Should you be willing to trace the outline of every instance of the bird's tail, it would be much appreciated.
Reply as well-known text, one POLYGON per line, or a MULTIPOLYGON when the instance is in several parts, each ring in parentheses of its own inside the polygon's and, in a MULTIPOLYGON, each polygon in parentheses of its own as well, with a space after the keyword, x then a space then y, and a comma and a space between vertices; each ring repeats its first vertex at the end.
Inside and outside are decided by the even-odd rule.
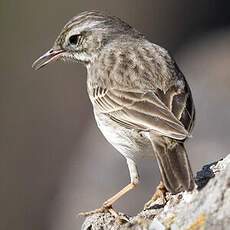
POLYGON ((150 135, 154 150, 161 174, 164 184, 167 190, 174 194, 183 191, 191 191, 194 187, 194 181, 192 172, 184 144, 170 138, 164 137, 159 137, 156 141, 156 136, 152 137, 150 135))

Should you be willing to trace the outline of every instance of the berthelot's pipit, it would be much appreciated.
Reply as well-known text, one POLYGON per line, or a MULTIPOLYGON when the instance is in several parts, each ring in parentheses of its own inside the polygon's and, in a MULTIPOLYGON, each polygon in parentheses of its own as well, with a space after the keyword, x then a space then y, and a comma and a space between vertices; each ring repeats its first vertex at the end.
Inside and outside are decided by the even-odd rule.
MULTIPOLYGON (((183 74, 178 67, 174 60, 164 48, 150 42, 139 32, 117 17, 105 15, 99 12, 83 12, 69 21, 64 27, 50 50, 33 63, 33 68, 39 69, 49 63, 59 59, 75 61, 84 64, 87 69, 87 89, 92 105, 97 125, 106 138, 126 159, 130 175, 131 182, 119 192, 106 201, 101 208, 95 211, 111 210, 112 204, 138 184, 139 178, 135 159, 145 156, 156 156, 163 182, 159 188, 158 194, 163 193, 164 189, 174 194, 184 190, 188 191, 194 189, 194 181, 189 161, 184 145, 185 140, 189 137, 194 123, 195 111, 191 92, 183 74)), ((95 212, 87 212, 90 214, 95 212)))

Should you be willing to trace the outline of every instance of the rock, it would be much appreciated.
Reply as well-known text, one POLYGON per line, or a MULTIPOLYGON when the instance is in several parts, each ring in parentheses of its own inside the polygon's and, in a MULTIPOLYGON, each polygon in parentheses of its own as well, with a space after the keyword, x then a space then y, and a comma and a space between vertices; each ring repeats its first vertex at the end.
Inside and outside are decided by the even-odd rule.
POLYGON ((123 214, 120 214, 123 221, 119 221, 109 213, 101 213, 95 214, 86 218, 82 226, 82 230, 129 230, 127 229, 136 230, 165 230, 169 229, 174 230, 229 230, 230 228, 230 155, 229 155, 221 161, 210 164, 204 166, 201 171, 197 172, 196 179, 197 188, 190 192, 183 192, 175 195, 167 194, 167 202, 164 206, 156 203, 157 201, 151 205, 149 209, 141 211, 137 216, 129 217, 123 214))

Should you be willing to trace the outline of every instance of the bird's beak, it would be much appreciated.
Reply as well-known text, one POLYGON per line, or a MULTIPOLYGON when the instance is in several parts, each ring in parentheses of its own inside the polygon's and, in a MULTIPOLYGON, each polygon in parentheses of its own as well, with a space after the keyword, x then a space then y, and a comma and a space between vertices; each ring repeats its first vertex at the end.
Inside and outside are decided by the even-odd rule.
POLYGON ((60 49, 56 49, 52 48, 40 57, 32 64, 32 69, 33 67, 36 71, 37 70, 43 67, 52 62, 57 60, 62 54, 64 51, 60 49))

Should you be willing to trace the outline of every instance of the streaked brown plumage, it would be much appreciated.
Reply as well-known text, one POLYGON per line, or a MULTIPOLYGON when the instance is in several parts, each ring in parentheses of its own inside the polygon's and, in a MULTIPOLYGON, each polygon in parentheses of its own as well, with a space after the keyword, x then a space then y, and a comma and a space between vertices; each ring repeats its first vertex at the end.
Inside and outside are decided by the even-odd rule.
POLYGON ((88 93, 94 109, 95 116, 98 126, 108 141, 126 158, 130 173, 131 183, 120 192, 104 203, 104 207, 109 207, 118 199, 138 183, 139 178, 135 161, 138 157, 155 155, 159 166, 164 184, 169 192, 176 193, 185 190, 192 190, 194 186, 192 173, 184 145, 184 141, 189 137, 194 123, 195 113, 191 92, 184 76, 173 59, 165 49, 148 41, 143 35, 118 18, 104 15, 98 12, 84 12, 68 22, 58 37, 52 49, 34 63, 34 67, 38 69, 50 62, 59 58, 78 61, 84 64, 87 69, 87 85, 88 93))

